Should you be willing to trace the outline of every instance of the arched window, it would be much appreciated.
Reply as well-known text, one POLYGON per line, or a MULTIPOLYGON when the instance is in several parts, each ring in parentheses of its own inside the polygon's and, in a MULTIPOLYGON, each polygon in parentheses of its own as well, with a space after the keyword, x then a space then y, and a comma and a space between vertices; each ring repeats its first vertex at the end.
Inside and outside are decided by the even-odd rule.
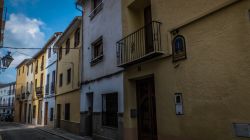
POLYGON ((186 47, 185 40, 184 36, 180 35, 178 35, 174 38, 172 46, 173 54, 173 60, 174 62, 179 60, 186 59, 186 47))

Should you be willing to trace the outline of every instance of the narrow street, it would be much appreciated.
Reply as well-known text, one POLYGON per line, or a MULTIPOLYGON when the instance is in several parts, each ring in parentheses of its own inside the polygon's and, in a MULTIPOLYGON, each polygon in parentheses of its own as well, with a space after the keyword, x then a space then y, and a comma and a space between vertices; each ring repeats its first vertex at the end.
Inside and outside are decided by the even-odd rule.
POLYGON ((30 127, 14 123, 0 122, 0 140, 35 140, 60 140, 64 139, 55 135, 53 135, 49 133, 47 133, 34 127, 30 127))

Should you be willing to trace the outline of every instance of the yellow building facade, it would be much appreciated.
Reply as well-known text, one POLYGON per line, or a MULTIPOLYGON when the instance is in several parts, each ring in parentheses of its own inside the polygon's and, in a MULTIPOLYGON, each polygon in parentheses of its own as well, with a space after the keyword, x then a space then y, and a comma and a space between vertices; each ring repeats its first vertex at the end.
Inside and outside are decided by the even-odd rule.
POLYGON ((26 91, 26 80, 27 70, 26 63, 30 60, 28 59, 24 59, 16 68, 16 85, 15 102, 14 108, 15 112, 14 117, 14 121, 17 122, 24 123, 25 121, 25 110, 24 103, 26 91))
POLYGON ((57 75, 55 100, 56 104, 56 127, 64 129, 71 132, 79 134, 80 120, 80 64, 80 59, 82 43, 81 36, 81 17, 75 17, 74 19, 63 33, 59 40, 55 43, 58 48, 57 75))
POLYGON ((45 78, 46 72, 45 68, 46 60, 46 46, 44 46, 44 48, 38 52, 34 57, 33 55, 34 77, 34 89, 32 103, 32 123, 34 124, 43 125, 44 119, 42 116, 43 106, 43 99, 45 92, 45 78))
POLYGON ((231 140, 242 139, 242 137, 248 137, 248 127, 250 120, 250 114, 246 111, 249 107, 250 75, 249 67, 250 57, 250 38, 249 14, 250 0, 195 0, 189 1, 181 0, 177 1, 165 0, 123 0, 123 33, 124 38, 117 42, 118 56, 118 66, 125 67, 124 78, 125 90, 124 98, 125 106, 123 135, 125 140, 144 140, 148 139, 153 140, 201 140, 231 140))

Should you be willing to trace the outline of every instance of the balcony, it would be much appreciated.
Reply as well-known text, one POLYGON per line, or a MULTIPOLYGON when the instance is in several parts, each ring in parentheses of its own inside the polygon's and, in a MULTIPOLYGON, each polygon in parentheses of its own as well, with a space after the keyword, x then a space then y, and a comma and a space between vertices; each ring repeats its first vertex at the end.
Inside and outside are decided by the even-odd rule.
POLYGON ((129 35, 117 42, 117 65, 121 67, 125 67, 151 59, 164 53, 162 49, 161 42, 161 31, 160 26, 161 28, 161 23, 156 21, 154 21, 141 28, 129 35))
POLYGON ((21 93, 21 98, 23 101, 26 97, 25 93, 21 93))
POLYGON ((37 87, 36 90, 36 94, 37 98, 42 98, 43 96, 43 87, 37 87))
POLYGON ((16 95, 16 100, 20 100, 20 95, 16 95))

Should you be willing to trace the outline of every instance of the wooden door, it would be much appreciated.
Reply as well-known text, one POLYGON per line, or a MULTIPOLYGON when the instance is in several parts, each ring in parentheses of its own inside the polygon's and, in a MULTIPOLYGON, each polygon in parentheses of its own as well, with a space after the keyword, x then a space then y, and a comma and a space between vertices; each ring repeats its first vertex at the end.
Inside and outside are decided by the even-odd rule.
POLYGON ((137 98, 138 119, 138 134, 139 140, 157 140, 157 130, 156 111, 155 98, 154 83, 154 79, 152 78, 148 78, 146 79, 140 80, 136 82, 137 98))
POLYGON ((151 6, 149 6, 145 8, 144 11, 144 16, 145 32, 145 50, 146 54, 151 52, 154 51, 153 40, 153 28, 152 28, 153 26, 152 21, 151 6))
POLYGON ((57 104, 57 127, 60 128, 61 114, 61 104, 57 104))
POLYGON ((22 122, 22 111, 23 105, 22 107, 22 102, 18 102, 20 103, 19 110, 19 122, 22 122))
POLYGON ((44 119, 44 125, 47 125, 48 123, 48 102, 45 102, 45 106, 44 119))

